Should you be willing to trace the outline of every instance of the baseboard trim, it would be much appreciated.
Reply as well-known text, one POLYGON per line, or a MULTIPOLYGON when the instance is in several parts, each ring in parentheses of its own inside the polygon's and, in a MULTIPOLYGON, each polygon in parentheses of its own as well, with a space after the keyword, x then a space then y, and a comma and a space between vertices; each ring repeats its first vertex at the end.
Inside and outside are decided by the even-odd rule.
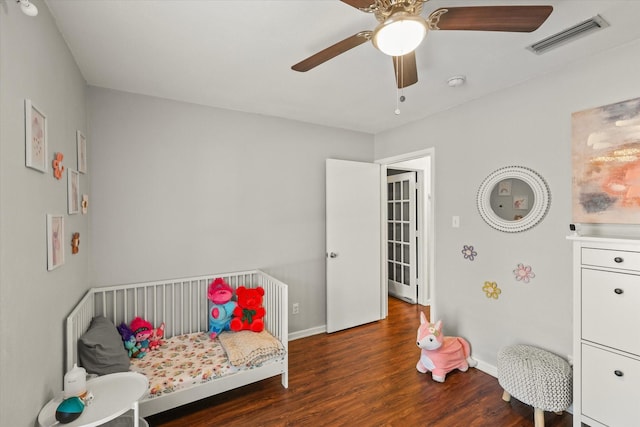
POLYGON ((475 368, 486 373, 496 378, 497 378, 497 367, 477 358, 476 360, 475 356, 474 358, 478 363, 477 367, 475 368))
POLYGON ((291 341, 311 336, 319 334, 326 333, 326 325, 320 326, 304 330, 293 332, 288 335, 288 340, 291 341))

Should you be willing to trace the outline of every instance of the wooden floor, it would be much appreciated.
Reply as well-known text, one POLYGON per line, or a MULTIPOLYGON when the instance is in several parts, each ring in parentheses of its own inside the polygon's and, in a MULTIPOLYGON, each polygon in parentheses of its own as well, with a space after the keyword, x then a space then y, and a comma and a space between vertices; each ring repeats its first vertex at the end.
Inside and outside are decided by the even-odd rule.
MULTIPOLYGON (((431 426, 438 427, 477 426, 498 427, 533 426, 533 409, 513 399, 510 404, 501 400, 502 390, 495 378, 474 368, 465 373, 456 371, 448 374, 445 383, 434 382, 428 374, 419 374, 414 367, 420 354, 415 342, 421 307, 390 298, 388 319, 337 333, 318 335, 289 342, 289 389, 282 388, 279 376, 147 418, 150 427, 257 426, 431 426)), ((545 412, 545 427, 569 427, 573 423, 571 414, 558 415, 545 412)))

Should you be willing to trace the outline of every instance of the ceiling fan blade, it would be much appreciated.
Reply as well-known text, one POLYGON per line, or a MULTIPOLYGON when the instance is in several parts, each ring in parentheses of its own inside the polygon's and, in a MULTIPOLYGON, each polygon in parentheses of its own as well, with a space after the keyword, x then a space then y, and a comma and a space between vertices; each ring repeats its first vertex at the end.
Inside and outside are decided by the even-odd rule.
POLYGON ((367 11, 372 11, 371 7, 375 4, 374 0, 341 0, 342 2, 360 10, 367 11))
POLYGON ((400 57, 392 57, 393 61, 395 74, 398 88, 400 89, 415 84, 418 80, 416 62, 415 51, 400 57))
POLYGON ((442 8, 433 12, 427 20, 430 24, 431 29, 454 30, 494 31, 517 32, 531 32, 539 28, 552 12, 553 6, 473 6, 469 7, 460 7, 442 8))
POLYGON ((363 31, 345 39, 319 52, 296 64, 291 67, 294 71, 305 72, 353 48, 370 40, 371 31, 363 31))

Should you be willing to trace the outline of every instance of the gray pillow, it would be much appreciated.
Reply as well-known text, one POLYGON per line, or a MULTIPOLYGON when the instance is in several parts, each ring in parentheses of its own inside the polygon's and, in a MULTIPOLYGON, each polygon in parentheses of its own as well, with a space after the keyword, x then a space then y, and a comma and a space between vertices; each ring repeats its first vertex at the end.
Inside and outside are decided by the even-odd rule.
POLYGON ((113 323, 105 317, 94 317, 91 322, 89 329, 78 339, 78 351, 79 365, 85 368, 87 373, 101 375, 119 372, 125 372, 129 370, 130 361, 122 340, 121 336, 113 323))

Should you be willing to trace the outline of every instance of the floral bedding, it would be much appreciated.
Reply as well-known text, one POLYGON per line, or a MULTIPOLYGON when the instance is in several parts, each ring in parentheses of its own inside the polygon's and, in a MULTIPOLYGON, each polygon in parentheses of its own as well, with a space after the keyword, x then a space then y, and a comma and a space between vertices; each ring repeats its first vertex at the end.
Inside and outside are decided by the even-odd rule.
POLYGON ((169 339, 157 350, 150 351, 141 359, 132 359, 130 370, 144 374, 149 380, 148 398, 152 398, 213 380, 214 379, 235 372, 239 370, 230 364, 223 348, 217 339, 211 340, 206 332, 175 336, 169 339))
POLYGON ((152 398, 208 382, 220 377, 234 373, 242 369, 252 369, 272 359, 282 359, 286 353, 284 346, 279 341, 266 331, 259 333, 243 331, 239 332, 224 332, 215 339, 210 338, 208 332, 203 332, 181 335, 167 339, 159 349, 148 352, 142 359, 131 359, 130 370, 145 375, 149 381, 149 388, 147 398, 152 398), (225 348, 229 351, 230 357, 228 357, 225 348))

